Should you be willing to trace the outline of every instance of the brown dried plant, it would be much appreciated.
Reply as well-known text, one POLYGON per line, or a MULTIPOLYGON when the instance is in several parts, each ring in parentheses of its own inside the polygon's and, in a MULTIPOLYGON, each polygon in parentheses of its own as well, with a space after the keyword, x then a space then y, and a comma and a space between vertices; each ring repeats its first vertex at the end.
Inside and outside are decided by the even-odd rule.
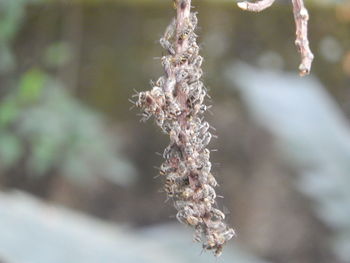
POLYGON ((203 249, 212 250, 217 257, 221 254, 224 244, 235 235, 234 230, 226 225, 224 213, 216 207, 216 193, 214 189, 218 184, 211 172, 210 151, 207 147, 212 137, 209 124, 202 117, 208 108, 204 101, 207 95, 207 90, 201 80, 202 72, 201 66, 204 58, 199 55, 199 48, 195 31, 197 24, 197 16, 195 12, 191 12, 191 0, 175 0, 174 4, 177 14, 165 31, 164 35, 160 38, 160 43, 167 53, 161 60, 165 75, 159 78, 153 85, 150 91, 141 92, 137 94, 136 106, 142 109, 143 121, 153 117, 156 123, 164 133, 168 134, 170 138, 170 143, 163 152, 164 161, 160 168, 160 174, 165 177, 165 184, 164 189, 167 194, 174 202, 174 206, 178 211, 176 216, 179 221, 194 228, 194 240, 203 243, 203 249))

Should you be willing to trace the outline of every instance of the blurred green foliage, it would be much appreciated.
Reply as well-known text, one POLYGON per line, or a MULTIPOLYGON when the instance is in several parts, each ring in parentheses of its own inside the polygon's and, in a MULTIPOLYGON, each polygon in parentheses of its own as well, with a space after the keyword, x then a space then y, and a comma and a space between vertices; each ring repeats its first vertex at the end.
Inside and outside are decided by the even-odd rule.
POLYGON ((72 56, 72 51, 68 43, 64 42, 57 42, 52 44, 52 45, 48 47, 44 55, 45 64, 52 67, 58 67, 62 66, 68 62, 72 56))
POLYGON ((20 80, 18 94, 18 101, 23 104, 32 103, 38 100, 43 90, 46 80, 47 82, 47 77, 43 72, 38 69, 32 69, 27 72, 23 74, 20 80))
POLYGON ((18 30, 21 24, 22 19, 24 14, 24 0, 10 1, 6 1, 2 0, 4 1, 0 1, 0 73, 7 73, 11 71, 15 68, 15 60, 12 53, 10 48, 10 44, 18 30))
MULTIPOLYGON (((20 76, 18 81, 11 81, 17 84, 6 89, 6 93, 0 98, 0 170, 4 171, 19 165, 23 165, 23 173, 33 176, 42 176, 55 172, 81 183, 87 182, 97 176, 102 176, 110 181, 122 185, 132 182, 134 174, 132 165, 122 155, 119 151, 120 147, 118 136, 109 130, 103 117, 92 110, 83 105, 69 93, 62 83, 42 69, 33 67, 28 69, 20 76)), ((11 50, 11 42, 20 28, 24 17, 26 4, 36 2, 29 0, 0 1, 0 73, 7 73, 15 69, 16 62, 11 50)), ((65 42, 55 42, 43 51, 43 64, 49 67, 58 68, 68 62, 72 54, 69 45, 65 42)))
POLYGON ((97 175, 103 176, 113 182, 124 185, 131 182, 133 175, 131 165, 118 152, 119 144, 117 138, 108 130, 104 123, 103 117, 84 106, 74 99, 60 83, 41 70, 34 68, 23 74, 19 82, 18 87, 5 97, 0 105, 0 159, 3 169, 16 164, 27 154, 25 160, 25 169, 32 175, 38 176, 47 174, 52 169, 58 169, 64 176, 81 181, 87 181, 97 175))

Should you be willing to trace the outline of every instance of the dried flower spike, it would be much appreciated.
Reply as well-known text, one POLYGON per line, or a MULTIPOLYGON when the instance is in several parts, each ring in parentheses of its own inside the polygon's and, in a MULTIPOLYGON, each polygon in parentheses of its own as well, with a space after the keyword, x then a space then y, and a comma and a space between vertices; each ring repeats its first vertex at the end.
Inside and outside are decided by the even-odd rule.
POLYGON ((161 46, 167 51, 167 55, 163 56, 161 60, 165 74, 156 81, 150 91, 141 92, 137 94, 136 106, 142 109, 142 115, 144 120, 154 117, 156 124, 161 128, 163 132, 169 135, 170 143, 163 152, 164 161, 160 168, 160 173, 165 179, 164 189, 169 198, 173 199, 175 207, 178 211, 176 216, 179 221, 195 229, 194 240, 203 243, 203 249, 212 250, 217 257, 221 254, 224 244, 235 235, 234 229, 228 227, 224 221, 225 215, 215 207, 216 194, 214 188, 218 185, 211 171, 210 152, 207 147, 213 135, 209 131, 210 125, 200 117, 208 110, 204 102, 207 92, 201 80, 202 72, 201 66, 204 59, 199 55, 199 48, 195 31, 197 24, 197 14, 191 11, 191 0, 174 0, 174 6, 177 12, 176 18, 170 23, 160 41, 161 46))
MULTIPOLYGON (((314 56, 310 49, 309 45, 308 36, 308 23, 309 17, 307 9, 305 8, 303 0, 291 0, 293 5, 293 9, 294 17, 296 25, 296 39, 295 44, 301 56, 301 63, 299 66, 299 72, 300 76, 304 76, 310 73, 312 63, 314 56)), ((244 10, 255 12, 259 12, 271 6, 276 0, 261 0, 256 2, 252 3, 246 1, 237 3, 238 7, 244 10)))

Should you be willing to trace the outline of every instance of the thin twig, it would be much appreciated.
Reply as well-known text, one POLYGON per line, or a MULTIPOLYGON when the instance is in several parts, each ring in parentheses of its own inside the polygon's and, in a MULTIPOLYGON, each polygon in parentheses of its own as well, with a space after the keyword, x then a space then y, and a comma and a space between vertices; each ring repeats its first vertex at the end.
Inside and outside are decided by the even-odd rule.
POLYGON ((304 76, 310 73, 312 63, 314 56, 310 49, 309 45, 308 36, 308 25, 309 15, 307 10, 304 5, 303 0, 292 0, 294 17, 296 25, 296 38, 295 45, 297 46, 298 50, 301 55, 301 63, 299 66, 299 72, 300 76, 304 76))
MULTIPOLYGON (((295 43, 301 56, 301 63, 299 66, 299 72, 300 76, 304 76, 309 74, 311 70, 311 67, 314 56, 310 49, 309 45, 308 36, 308 25, 309 15, 307 10, 304 5, 304 0, 292 0, 294 17, 296 25, 296 39, 295 43)), ((237 3, 238 7, 244 10, 255 12, 259 12, 269 7, 273 4, 275 0, 261 0, 257 2, 251 3, 246 1, 237 3)))

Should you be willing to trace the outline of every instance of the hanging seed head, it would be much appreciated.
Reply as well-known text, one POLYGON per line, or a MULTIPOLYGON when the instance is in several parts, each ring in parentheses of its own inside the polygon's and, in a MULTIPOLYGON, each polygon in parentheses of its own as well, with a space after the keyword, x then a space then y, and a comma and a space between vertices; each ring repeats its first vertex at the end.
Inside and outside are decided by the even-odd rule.
POLYGON ((163 132, 169 135, 170 143, 165 149, 163 153, 164 162, 160 165, 160 173, 165 179, 164 191, 174 200, 174 205, 177 210, 176 218, 182 223, 195 228, 194 241, 203 242, 203 249, 212 250, 217 257, 222 253, 223 245, 235 235, 234 230, 226 225, 224 213, 215 207, 216 193, 214 188, 217 184, 216 180, 211 173, 210 151, 207 147, 213 137, 209 130, 210 124, 203 120, 202 116, 208 108, 205 104, 205 98, 208 94, 201 80, 203 59, 199 54, 199 48, 196 42, 197 36, 194 31, 198 22, 196 13, 190 12, 190 0, 175 0, 174 5, 177 9, 177 16, 170 24, 160 40, 161 45, 169 54, 162 57, 161 62, 166 74, 152 84, 151 91, 139 92, 136 104, 142 111, 145 119, 152 117, 163 132))

